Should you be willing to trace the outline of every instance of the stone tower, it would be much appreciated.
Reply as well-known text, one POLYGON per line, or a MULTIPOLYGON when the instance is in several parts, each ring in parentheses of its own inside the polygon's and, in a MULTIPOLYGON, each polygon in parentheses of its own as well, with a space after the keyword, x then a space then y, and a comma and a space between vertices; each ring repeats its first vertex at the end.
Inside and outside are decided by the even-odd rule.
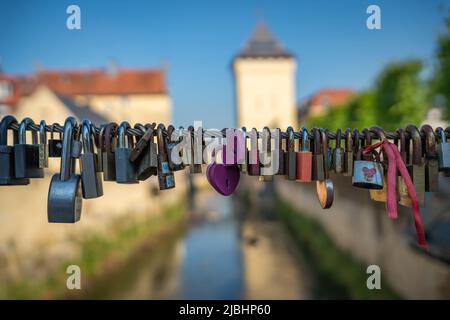
POLYGON ((296 62, 293 54, 283 48, 279 41, 271 33, 266 24, 259 22, 252 35, 240 52, 233 60, 233 71, 235 86, 236 112, 236 122, 239 127, 244 126, 248 129, 254 127, 260 130, 266 125, 272 128, 280 127, 284 131, 289 125, 296 126, 296 104, 295 81, 296 62))

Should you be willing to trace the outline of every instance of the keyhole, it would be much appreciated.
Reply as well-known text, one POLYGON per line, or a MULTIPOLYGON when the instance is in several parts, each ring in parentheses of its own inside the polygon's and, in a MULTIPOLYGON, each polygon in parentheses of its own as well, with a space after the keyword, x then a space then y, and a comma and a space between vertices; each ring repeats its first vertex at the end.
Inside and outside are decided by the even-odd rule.
POLYGON ((230 187, 229 179, 226 179, 225 181, 226 185, 226 188, 229 189, 230 187))

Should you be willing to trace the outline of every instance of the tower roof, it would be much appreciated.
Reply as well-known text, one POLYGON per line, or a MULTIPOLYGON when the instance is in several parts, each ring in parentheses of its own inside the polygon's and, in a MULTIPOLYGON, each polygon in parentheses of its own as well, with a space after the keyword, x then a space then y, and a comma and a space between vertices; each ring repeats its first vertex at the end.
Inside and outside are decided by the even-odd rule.
POLYGON ((269 29, 267 25, 263 22, 259 22, 254 30, 252 35, 238 55, 238 57, 247 58, 255 58, 259 57, 266 58, 271 57, 280 58, 289 58, 293 56, 292 53, 285 49, 283 47, 279 41, 275 37, 269 29))

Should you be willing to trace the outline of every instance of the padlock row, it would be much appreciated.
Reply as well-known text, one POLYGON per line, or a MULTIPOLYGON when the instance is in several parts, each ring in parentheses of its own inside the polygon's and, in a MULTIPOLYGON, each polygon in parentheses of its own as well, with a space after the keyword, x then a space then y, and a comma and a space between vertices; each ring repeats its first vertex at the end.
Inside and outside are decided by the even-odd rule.
POLYGON ((43 120, 38 127, 29 117, 19 122, 12 116, 5 116, 0 123, 0 185, 28 185, 31 179, 44 177, 44 168, 48 167, 48 157, 61 157, 60 172, 52 177, 48 199, 48 222, 74 223, 80 219, 82 198, 87 199, 103 196, 103 180, 126 184, 138 183, 153 176, 157 177, 160 190, 175 188, 174 172, 188 167, 191 174, 202 173, 202 164, 208 164, 206 174, 211 186, 226 197, 234 192, 239 182, 240 175, 258 176, 260 181, 272 181, 274 175, 285 176, 287 180, 302 182, 316 182, 317 197, 323 209, 331 208, 334 197, 334 188, 329 173, 352 177, 352 186, 369 189, 372 200, 392 203, 394 196, 396 203, 406 206, 424 205, 425 192, 438 191, 438 172, 450 175, 450 143, 446 142, 449 130, 423 125, 419 130, 414 124, 387 134, 378 126, 360 131, 358 129, 332 132, 321 128, 314 128, 309 132, 305 127, 296 133, 291 126, 284 133, 280 129, 270 130, 267 126, 261 131, 229 128, 219 131, 219 136, 226 140, 212 149, 212 157, 208 160, 204 155, 211 137, 207 130, 192 128, 177 130, 171 124, 167 128, 162 124, 137 124, 132 128, 128 122, 106 124, 97 128, 88 120, 83 120, 79 126, 73 117, 67 118, 61 130, 57 124, 47 126, 43 120), (13 130, 13 143, 7 144, 8 128, 13 130), (27 130, 32 132, 32 142, 27 144, 26 137, 27 130), (77 159, 80 165, 80 173, 75 172, 77 159), (372 139, 381 141, 373 146, 372 139), (329 140, 335 140, 332 147, 329 140))

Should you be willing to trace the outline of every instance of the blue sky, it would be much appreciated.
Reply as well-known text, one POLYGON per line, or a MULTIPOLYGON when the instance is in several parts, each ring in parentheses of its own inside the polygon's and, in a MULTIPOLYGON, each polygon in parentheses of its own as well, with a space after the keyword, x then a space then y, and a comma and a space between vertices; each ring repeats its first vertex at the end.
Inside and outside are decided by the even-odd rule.
POLYGON ((8 1, 2 0, 0 6, 0 55, 5 72, 17 74, 30 73, 37 62, 46 68, 96 68, 105 66, 108 60, 115 59, 122 67, 152 67, 166 61, 168 68, 168 84, 174 107, 174 124, 185 125, 195 120, 204 120, 204 127, 222 127, 234 125, 234 91, 230 65, 233 57, 249 37, 257 21, 258 13, 262 11, 264 19, 283 44, 296 54, 298 60, 297 81, 297 96, 298 100, 323 87, 348 87, 360 90, 369 87, 382 67, 387 63, 401 59, 421 58, 431 67, 438 32, 442 30, 445 13, 440 7, 450 7, 450 1, 426 0, 366 1, 362 0, 318 1, 209 0, 159 1, 91 1, 8 1), (76 31, 66 29, 66 9, 69 4, 78 4, 81 9, 82 30, 76 31), (371 3, 381 6, 382 30, 368 30, 366 26, 366 9, 371 3))

